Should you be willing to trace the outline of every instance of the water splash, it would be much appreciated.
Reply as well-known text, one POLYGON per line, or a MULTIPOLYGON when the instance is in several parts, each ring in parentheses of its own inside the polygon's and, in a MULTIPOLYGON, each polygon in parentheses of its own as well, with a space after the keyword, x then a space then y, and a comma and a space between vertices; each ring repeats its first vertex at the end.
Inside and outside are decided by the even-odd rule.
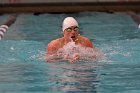
POLYGON ((32 60, 40 61, 44 61, 45 59, 45 54, 47 54, 43 51, 39 51, 39 53, 31 56, 29 59, 32 60))
POLYGON ((75 42, 70 42, 67 44, 62 48, 61 48, 57 51, 57 55, 61 57, 67 58, 71 58, 70 59, 74 57, 75 56, 80 56, 80 60, 89 61, 96 61, 100 59, 102 59, 100 58, 104 55, 99 49, 95 48, 90 48, 84 47, 80 45, 76 45, 75 42))

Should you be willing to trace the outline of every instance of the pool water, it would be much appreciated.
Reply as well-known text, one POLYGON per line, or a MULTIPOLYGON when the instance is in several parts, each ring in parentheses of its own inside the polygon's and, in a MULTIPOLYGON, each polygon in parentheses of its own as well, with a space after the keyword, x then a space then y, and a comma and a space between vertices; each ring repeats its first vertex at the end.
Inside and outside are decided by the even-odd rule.
MULTIPOLYGON (((85 93, 140 93, 140 56, 140 30, 137 25, 130 16, 124 13, 119 13, 91 12, 81 12, 83 13, 63 14, 43 14, 36 16, 32 14, 19 14, 16 21, 9 29, 4 38, 0 42, 0 93, 78 93, 76 92, 85 93), (51 63, 47 63, 44 57, 46 52, 47 44, 52 40, 62 36, 62 30, 61 26, 63 19, 68 16, 74 16, 78 21, 80 26, 80 30, 81 35, 88 37, 93 42, 95 47, 99 48, 105 55, 105 58, 97 61, 88 61, 90 62, 81 61, 74 63, 70 63, 67 61, 57 62, 51 63)), ((5 14, 0 16, 1 25, 5 20, 10 14, 5 14)))

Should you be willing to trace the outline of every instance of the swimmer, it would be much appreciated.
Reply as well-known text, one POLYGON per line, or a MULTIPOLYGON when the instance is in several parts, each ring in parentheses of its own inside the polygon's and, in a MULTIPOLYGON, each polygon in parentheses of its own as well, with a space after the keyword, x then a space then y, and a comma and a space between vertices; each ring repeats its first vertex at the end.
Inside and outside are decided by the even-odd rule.
POLYGON ((3 38, 5 33, 11 25, 15 22, 16 18, 17 15, 13 15, 11 16, 10 16, 6 22, 0 26, 0 40, 3 38))
POLYGON ((62 47, 70 42, 74 42, 76 46, 77 45, 80 45, 84 47, 93 48, 94 48, 94 46, 90 40, 86 37, 80 35, 79 32, 79 26, 77 21, 72 17, 66 17, 63 22, 62 27, 63 37, 59 38, 54 40, 49 43, 47 49, 47 53, 46 58, 48 62, 50 62, 60 55, 63 56, 64 59, 69 61, 70 62, 74 62, 80 59, 80 55, 76 54, 73 54, 73 58, 69 58, 68 55, 64 55, 60 53, 58 55, 57 51, 61 48, 64 48, 62 47), (56 55, 53 55, 54 54, 56 55))

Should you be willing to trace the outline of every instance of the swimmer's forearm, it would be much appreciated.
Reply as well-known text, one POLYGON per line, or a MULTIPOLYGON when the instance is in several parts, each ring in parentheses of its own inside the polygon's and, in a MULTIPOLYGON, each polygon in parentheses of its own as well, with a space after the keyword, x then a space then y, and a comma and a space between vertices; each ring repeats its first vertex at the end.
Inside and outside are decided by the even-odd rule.
POLYGON ((52 55, 47 54, 46 57, 47 62, 50 62, 55 59, 56 55, 50 54, 52 55))
POLYGON ((60 59, 61 58, 63 58, 56 53, 52 53, 54 54, 47 54, 46 57, 47 62, 53 62, 60 59))

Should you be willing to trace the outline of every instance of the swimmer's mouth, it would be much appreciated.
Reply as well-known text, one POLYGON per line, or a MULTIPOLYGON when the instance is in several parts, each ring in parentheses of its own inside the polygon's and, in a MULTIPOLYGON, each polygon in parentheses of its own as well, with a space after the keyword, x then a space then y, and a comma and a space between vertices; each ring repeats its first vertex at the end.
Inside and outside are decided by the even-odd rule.
POLYGON ((71 36, 71 38, 75 38, 75 36, 71 36))

